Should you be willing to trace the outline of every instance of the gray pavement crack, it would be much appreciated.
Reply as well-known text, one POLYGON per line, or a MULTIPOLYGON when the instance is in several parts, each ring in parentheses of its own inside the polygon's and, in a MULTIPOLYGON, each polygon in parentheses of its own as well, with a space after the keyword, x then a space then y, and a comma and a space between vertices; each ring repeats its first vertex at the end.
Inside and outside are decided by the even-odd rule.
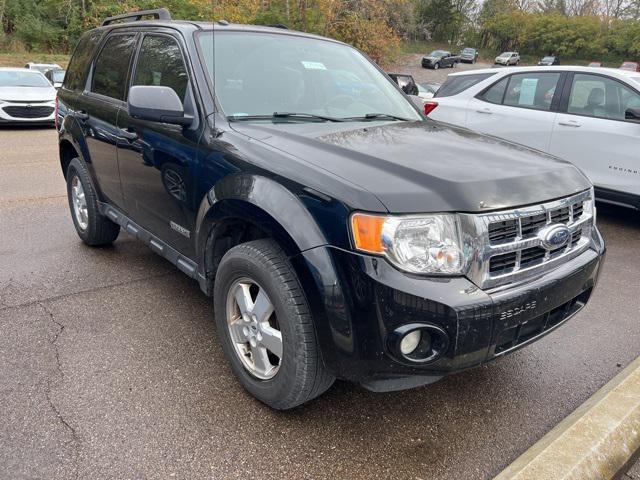
POLYGON ((68 298, 77 295, 96 292, 130 285, 142 282, 177 275, 175 276, 182 275, 179 271, 162 274, 149 276, 147 277, 121 282, 115 283, 67 293, 61 295, 53 296, 13 305, 4 303, 5 306, 0 306, 0 312, 8 310, 27 307, 35 305, 41 305, 42 307, 43 302, 50 302, 68 298))
MULTIPOLYGON (((81 441, 76 430, 67 420, 54 402, 51 396, 51 391, 54 380, 51 376, 47 381, 47 387, 45 393, 48 405, 64 428, 70 432, 72 440, 74 453, 73 458, 74 471, 75 473, 74 478, 77 480, 79 476, 79 462, 81 441)), ((45 305, 39 301, 38 304, 50 318, 51 322, 57 326, 57 330, 53 338, 49 341, 53 348, 56 360, 56 366, 61 378, 64 379, 64 372, 60 358, 58 341, 65 329, 65 325, 58 321, 55 317, 54 313, 45 305)))

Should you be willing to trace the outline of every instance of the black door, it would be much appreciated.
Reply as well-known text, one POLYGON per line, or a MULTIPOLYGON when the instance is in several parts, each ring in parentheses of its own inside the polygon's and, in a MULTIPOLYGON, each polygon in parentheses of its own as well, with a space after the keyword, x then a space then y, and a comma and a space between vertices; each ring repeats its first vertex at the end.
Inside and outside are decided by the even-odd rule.
POLYGON ((189 127, 135 119, 129 116, 125 108, 120 112, 118 123, 121 133, 118 143, 118 160, 126 207, 134 221, 160 238, 185 255, 193 257, 191 237, 198 207, 194 193, 194 174, 196 166, 199 131, 193 91, 180 45, 177 39, 170 35, 154 33, 143 36, 132 77, 131 85, 166 86, 171 87, 183 101, 186 113, 194 116, 194 124, 189 127))
POLYGON ((79 95, 76 104, 76 117, 83 128, 89 154, 89 167, 97 178, 103 196, 110 202, 123 209, 124 202, 119 175, 116 146, 118 137, 117 120, 119 111, 124 105, 128 76, 136 42, 136 34, 116 34, 107 38, 101 51, 96 60, 88 92, 79 95))

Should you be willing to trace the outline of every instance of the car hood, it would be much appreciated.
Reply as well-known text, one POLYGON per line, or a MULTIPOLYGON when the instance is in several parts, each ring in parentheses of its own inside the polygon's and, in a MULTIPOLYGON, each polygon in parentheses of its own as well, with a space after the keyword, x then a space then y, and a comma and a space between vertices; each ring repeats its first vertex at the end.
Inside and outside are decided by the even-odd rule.
POLYGON ((537 151, 457 127, 447 126, 430 121, 409 122, 273 124, 275 125, 233 123, 234 130, 330 172, 369 191, 379 199, 391 213, 441 212, 447 211, 476 212, 516 207, 547 201, 588 189, 592 185, 581 172, 570 164, 537 151))
POLYGON ((0 100, 15 102, 46 101, 53 101, 56 96, 56 90, 52 87, 0 87, 0 100))
POLYGON ((423 58, 430 61, 439 60, 441 59, 441 57, 427 56, 423 57, 423 58))

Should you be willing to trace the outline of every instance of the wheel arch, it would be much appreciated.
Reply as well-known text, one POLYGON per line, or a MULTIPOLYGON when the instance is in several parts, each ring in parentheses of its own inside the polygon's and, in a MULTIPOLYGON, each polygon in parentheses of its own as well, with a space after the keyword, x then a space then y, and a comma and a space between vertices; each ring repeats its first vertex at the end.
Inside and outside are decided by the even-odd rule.
POLYGON ((195 244, 201 287, 206 294, 211 294, 216 271, 220 261, 228 250, 241 243, 262 238, 271 238, 278 242, 288 256, 292 257, 304 251, 328 243, 311 213, 297 196, 283 185, 272 179, 261 176, 247 174, 229 177, 216 184, 203 199, 199 210, 195 232, 195 244))

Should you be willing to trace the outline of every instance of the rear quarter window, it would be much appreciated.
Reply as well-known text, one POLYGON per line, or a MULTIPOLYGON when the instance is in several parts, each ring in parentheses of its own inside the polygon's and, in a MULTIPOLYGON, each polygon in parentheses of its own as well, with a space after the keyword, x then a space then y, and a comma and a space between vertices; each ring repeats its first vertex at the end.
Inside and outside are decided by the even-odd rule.
POLYGON ((482 81, 495 75, 495 73, 485 73, 483 74, 476 74, 456 76, 449 77, 436 93, 434 97, 442 98, 443 97, 454 96, 472 87, 482 81))
POLYGON ((96 48, 104 33, 98 30, 94 30, 87 33, 81 37, 73 53, 65 78, 63 88, 70 90, 80 91, 84 90, 88 68, 96 48))

